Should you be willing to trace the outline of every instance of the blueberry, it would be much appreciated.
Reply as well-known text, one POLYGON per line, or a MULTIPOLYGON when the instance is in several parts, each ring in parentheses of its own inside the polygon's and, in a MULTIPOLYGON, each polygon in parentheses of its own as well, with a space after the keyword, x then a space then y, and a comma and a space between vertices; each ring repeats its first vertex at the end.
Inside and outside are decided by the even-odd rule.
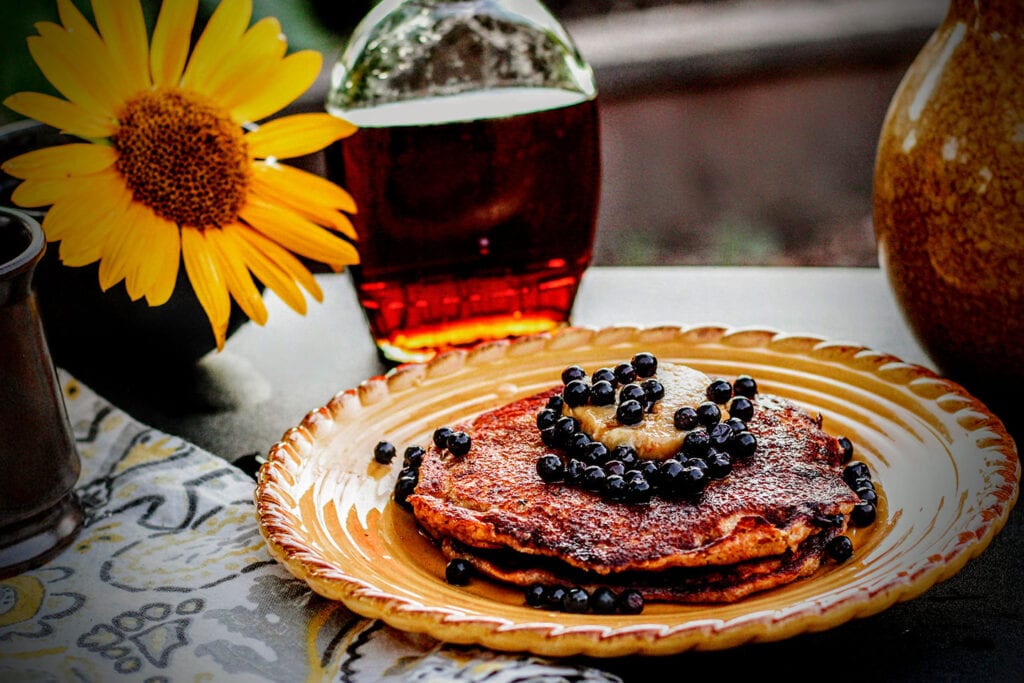
POLYGON ((665 394, 665 389, 661 382, 655 379, 647 379, 642 382, 641 386, 645 393, 647 399, 654 402, 661 400, 665 394))
POLYGON ((736 417, 731 417, 722 424, 728 425, 732 429, 734 433, 738 433, 747 430, 747 426, 744 421, 736 417))
POLYGON ((849 559, 853 553, 853 545, 850 538, 843 535, 839 535, 829 541, 825 548, 827 553, 835 560, 839 562, 843 562, 849 559))
POLYGON ((681 461, 681 462, 684 467, 695 467, 707 473, 709 466, 705 459, 710 455, 711 451, 703 457, 688 458, 681 461))
POLYGON ((732 396, 733 390, 731 384, 727 381, 723 379, 716 379, 706 388, 706 395, 709 401, 721 405, 727 403, 732 396))
POLYGON ((447 447, 449 452, 456 456, 465 456, 469 451, 471 447, 471 439, 469 435, 461 431, 455 431, 447 438, 447 447))
POLYGON ((472 573, 472 566, 466 560, 460 559, 453 559, 447 565, 445 571, 445 578, 448 583, 454 585, 464 585, 468 584, 472 573))
POLYGON ((609 458, 620 461, 627 470, 634 468, 639 461, 639 457, 636 451, 633 447, 626 445, 619 445, 612 449, 609 458))
POLYGON ((414 477, 404 477, 400 476, 396 482, 394 493, 394 498, 397 503, 404 508, 411 509, 407 501, 408 496, 412 494, 417 484, 417 479, 414 477))
POLYGON ((836 514, 830 515, 820 514, 815 516, 815 520, 824 528, 834 527, 837 528, 841 528, 845 521, 845 517, 841 514, 836 514))
POLYGON ((625 499, 626 493, 626 482, 620 474, 610 474, 606 477, 603 492, 606 498, 613 501, 621 501, 625 499))
POLYGON ((671 458, 662 462, 659 473, 660 487, 671 493, 679 492, 680 487, 680 482, 683 466, 678 460, 671 458))
POLYGON ((876 506, 872 503, 863 501, 854 505, 851 515, 851 521, 854 526, 859 527, 864 527, 873 523, 876 518, 876 506))
POLYGON ((696 412, 699 423, 705 426, 710 426, 717 423, 721 420, 721 411, 718 405, 709 401, 701 404, 697 407, 696 412))
POLYGON ((644 389, 639 385, 634 383, 632 384, 626 384, 620 389, 618 399, 620 404, 630 400, 638 401, 639 402, 644 400, 646 396, 644 389))
POLYGON ((706 429, 696 429, 687 433, 684 437, 680 451, 683 454, 690 457, 700 457, 707 453, 710 446, 710 436, 706 429))
POLYGON ((675 411, 673 418, 675 426, 677 430, 691 430, 697 427, 699 423, 696 411, 693 407, 685 406, 675 411))
POLYGON ((607 478, 607 474, 603 467, 596 465, 590 465, 583 471, 583 475, 581 481, 581 485, 588 490, 597 492, 603 489, 607 478))
POLYGON ((414 467, 410 466, 405 466, 399 473, 398 478, 401 479, 405 478, 414 480, 418 482, 419 474, 418 470, 414 467))
POLYGON ((536 419, 536 424, 538 429, 542 430, 553 426, 560 415, 553 410, 548 408, 545 408, 538 412, 536 419))
POLYGON ((580 460, 573 458, 565 465, 565 469, 564 478, 566 483, 573 485, 577 485, 581 482, 586 465, 580 460))
POLYGON ((696 459, 692 459, 682 464, 682 468, 678 480, 677 490, 681 493, 686 494, 693 494, 702 490, 708 481, 707 466, 702 467, 693 461, 702 462, 696 459))
POLYGON ((634 589, 626 589, 618 595, 615 602, 617 611, 622 614, 640 614, 644 608, 644 600, 642 594, 638 591, 634 589))
POLYGON ((535 607, 539 607, 544 606, 547 589, 543 584, 535 583, 527 587, 525 591, 525 601, 528 606, 535 607))
POLYGON ((606 471, 610 475, 623 475, 625 471, 625 466, 620 460, 608 460, 603 465, 606 471))
POLYGON ((636 469, 650 482, 653 482, 657 480, 660 467, 660 461, 649 459, 642 459, 638 464, 636 469))
POLYGON ((591 439, 585 432, 575 432, 567 438, 564 444, 564 449, 571 458, 584 459, 587 447, 592 443, 591 439))
POLYGON ((574 587, 567 590, 563 598, 562 604, 562 608, 565 612, 572 613, 586 613, 589 609, 590 596, 584 588, 574 587))
POLYGON ((657 373, 658 361, 654 355, 648 352, 640 352, 632 357, 631 364, 635 370, 638 377, 643 378, 651 377, 657 373))
POLYGON ((567 385, 573 381, 580 380, 586 378, 586 373, 579 365, 572 365, 564 369, 561 374, 562 384, 567 385))
POLYGON ((385 441, 380 441, 375 446, 373 450, 374 460, 380 464, 389 464, 394 458, 396 454, 395 446, 389 442, 385 441))
POLYGON ((418 468, 421 464, 426 451, 422 447, 415 445, 406 448, 403 455, 403 464, 405 467, 418 468))
POLYGON ((546 404, 546 408, 553 410, 560 415, 562 412, 564 405, 564 401, 560 393, 549 398, 546 404))
POLYGON ((610 589, 606 587, 597 587, 590 596, 590 607, 593 612, 597 614, 613 614, 616 610, 616 597, 614 592, 610 589))
POLYGON ((638 469, 629 469, 622 475, 627 484, 631 482, 636 480, 645 479, 645 475, 638 469))
POLYGON ((585 380, 577 379, 569 382, 565 387, 563 391, 563 399, 566 405, 570 407, 579 407, 587 404, 590 398, 590 387, 585 380))
POLYGON ((619 404, 616 412, 616 418, 621 424, 629 426, 638 424, 642 421, 644 412, 641 404, 635 400, 629 400, 619 404))
POLYGON ((637 373, 635 368, 629 363, 620 363, 614 369, 614 374, 619 383, 623 385, 635 382, 637 378, 637 373))
POLYGON ((627 480, 625 486, 625 500, 630 503, 642 503, 649 499, 653 491, 649 482, 646 478, 640 477, 627 480))
POLYGON ((563 416, 557 420, 553 428, 555 444, 559 446, 566 444, 570 436, 579 431, 579 422, 574 418, 567 416, 563 416))
POLYGON ((590 392, 590 401, 592 405, 599 406, 611 405, 615 403, 615 387, 608 381, 602 380, 592 384, 590 392))
POLYGON ((739 375, 733 383, 733 390, 736 395, 751 398, 755 396, 758 390, 756 381, 751 377, 747 375, 739 375))
POLYGON ((863 487, 856 489, 856 494, 860 497, 861 501, 873 504, 877 504, 878 496, 873 486, 869 487, 863 487))
POLYGON ((858 461, 849 464, 845 467, 842 475, 845 482, 852 487, 854 481, 861 479, 871 479, 870 471, 866 463, 858 461))
POLYGON ((443 449, 447 447, 447 439, 454 431, 447 427, 440 427, 434 431, 432 436, 433 442, 437 447, 443 449))
POLYGON ((726 450, 727 444, 733 439, 734 435, 733 429, 728 425, 724 423, 717 423, 711 427, 708 431, 710 446, 715 449, 726 450))
POLYGON ((731 472, 732 466, 731 456, 727 452, 711 451, 705 458, 708 468, 707 473, 713 479, 719 479, 725 477, 731 472))
POLYGON ((583 448, 583 455, 580 459, 589 464, 602 464, 608 459, 609 453, 608 448, 602 443, 597 441, 593 441, 583 448))
POLYGON ((846 437, 842 437, 838 439, 838 443, 841 449, 841 457, 840 464, 846 464, 850 462, 854 453, 854 447, 852 442, 846 437))
POLYGON ((733 456, 740 459, 750 457, 756 451, 757 445, 757 439, 750 431, 743 431, 733 436, 729 443, 728 448, 729 453, 733 456))
POLYGON ((560 610, 565 596, 567 592, 567 587, 557 585, 548 587, 545 592, 544 599, 545 606, 551 609, 560 610))
POLYGON ((738 396, 731 401, 728 408, 730 417, 737 418, 745 422, 749 421, 753 417, 754 409, 754 405, 750 399, 742 396, 738 396))
POLYGON ((544 482, 555 482, 564 478, 565 474, 565 468, 561 459, 558 455, 550 453, 542 456, 537 460, 536 467, 538 474, 544 482))
POLYGON ((601 381, 607 381, 614 387, 618 386, 618 381, 613 370, 609 368, 600 368, 592 374, 591 379, 592 384, 595 384, 601 381))
POLYGON ((556 447, 555 427, 551 426, 540 430, 540 434, 543 444, 549 447, 556 447))
POLYGON ((849 487, 855 491, 860 490, 858 489, 869 487, 874 488, 874 485, 872 481, 869 477, 861 477, 863 478, 858 478, 848 483, 849 487))

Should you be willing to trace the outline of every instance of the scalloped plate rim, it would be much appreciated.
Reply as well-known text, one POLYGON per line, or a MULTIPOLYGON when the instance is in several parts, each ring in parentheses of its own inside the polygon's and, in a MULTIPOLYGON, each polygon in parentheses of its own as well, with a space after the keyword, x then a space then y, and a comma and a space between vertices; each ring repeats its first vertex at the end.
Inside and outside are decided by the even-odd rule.
POLYGON ((671 654, 693 649, 723 649, 747 643, 781 640, 806 632, 833 628, 854 619, 876 614, 899 602, 909 600, 959 572, 967 562, 981 554, 1006 522, 1018 496, 1021 468, 1016 447, 1001 421, 961 386, 929 369, 853 342, 805 334, 789 334, 770 327, 732 327, 717 322, 691 326, 622 324, 603 327, 572 326, 556 332, 485 343, 472 348, 445 351, 426 363, 402 364, 335 395, 327 404, 311 411, 271 447, 266 463, 261 467, 254 495, 260 531, 272 556, 316 592, 339 601, 358 615, 379 619, 400 629, 424 633, 443 641, 554 656, 588 655, 602 657, 636 654, 671 654), (998 510, 988 508, 975 514, 981 520, 971 541, 964 541, 939 561, 929 557, 912 566, 914 579, 903 583, 892 582, 865 598, 863 588, 852 587, 831 595, 828 606, 798 602, 788 606, 789 614, 747 613, 725 621, 710 617, 672 625, 658 623, 656 618, 619 627, 599 623, 568 625, 561 621, 541 618, 546 612, 531 610, 537 619, 517 620, 500 615, 511 607, 497 602, 494 614, 470 614, 449 606, 425 604, 377 589, 371 577, 352 575, 318 556, 280 510, 290 508, 286 486, 274 478, 295 473, 312 448, 348 402, 376 404, 393 383, 440 380, 467 365, 492 363, 496 354, 505 355, 530 345, 569 344, 563 350, 592 343, 595 337, 632 332, 632 340, 612 345, 642 345, 644 336, 671 333, 676 339, 710 336, 723 347, 747 334, 762 337, 766 347, 796 343, 808 346, 803 352, 775 351, 787 355, 810 355, 824 348, 841 349, 851 360, 868 355, 885 361, 870 371, 876 375, 895 365, 915 377, 904 384, 926 378, 947 390, 929 402, 950 416, 972 411, 983 418, 967 433, 987 426, 1013 474, 1003 482, 1013 488, 998 510), (938 400, 953 395, 964 400, 955 411, 938 406, 938 400), (818 615, 807 612, 817 606, 818 615))

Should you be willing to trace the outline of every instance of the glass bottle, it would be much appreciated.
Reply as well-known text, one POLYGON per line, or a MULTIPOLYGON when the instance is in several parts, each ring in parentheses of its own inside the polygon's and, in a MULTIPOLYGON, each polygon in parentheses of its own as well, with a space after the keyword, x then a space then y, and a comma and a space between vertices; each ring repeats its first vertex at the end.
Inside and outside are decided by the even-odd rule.
POLYGON ((380 353, 392 361, 425 360, 443 348, 554 329, 567 323, 579 281, 591 257, 600 181, 600 159, 596 91, 592 73, 562 26, 537 0, 382 0, 356 28, 334 69, 326 109, 357 124, 361 129, 327 151, 327 174, 352 192, 359 209, 354 219, 362 263, 350 271, 380 353))
POLYGON ((875 169, 874 214, 880 259, 908 323, 938 368, 996 408, 1007 407, 1024 381, 1024 103, 1024 4, 1017 0, 952 0, 946 17, 906 73, 892 101, 881 132, 875 169))

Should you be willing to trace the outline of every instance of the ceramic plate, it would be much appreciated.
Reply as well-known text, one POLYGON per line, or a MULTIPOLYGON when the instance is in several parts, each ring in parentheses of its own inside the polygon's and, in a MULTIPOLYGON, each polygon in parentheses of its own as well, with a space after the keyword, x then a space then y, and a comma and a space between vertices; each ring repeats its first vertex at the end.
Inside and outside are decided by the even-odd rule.
POLYGON ((721 649, 747 642, 777 640, 808 631, 826 629, 913 597, 954 574, 985 548, 1004 523, 1017 496, 1020 470, 1016 448, 999 420, 960 387, 925 369, 858 346, 761 330, 731 330, 720 327, 617 327, 595 330, 572 327, 555 336, 536 336, 444 354, 426 364, 406 365, 342 393, 310 414, 271 449, 255 494, 261 530, 274 557, 321 595, 340 601, 359 614, 447 641, 551 655, 667 654, 692 649, 721 649), (843 564, 827 563, 810 578, 730 604, 693 606, 650 603, 641 615, 578 615, 527 608, 520 590, 477 579, 464 588, 448 585, 443 578, 444 560, 389 497, 401 464, 383 465, 373 462, 372 449, 379 440, 391 441, 401 451, 410 444, 428 445, 432 430, 559 383, 561 369, 574 362, 590 369, 626 360, 643 349, 662 360, 688 364, 714 376, 753 375, 762 392, 786 396, 823 417, 826 431, 852 438, 858 459, 867 460, 881 489, 878 519, 873 526, 854 531, 855 557, 843 564))

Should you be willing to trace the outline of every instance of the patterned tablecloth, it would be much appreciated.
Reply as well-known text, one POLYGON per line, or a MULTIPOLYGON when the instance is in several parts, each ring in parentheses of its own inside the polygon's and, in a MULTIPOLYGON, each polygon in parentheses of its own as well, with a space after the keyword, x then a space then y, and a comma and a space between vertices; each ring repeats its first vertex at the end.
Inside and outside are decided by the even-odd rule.
POLYGON ((253 481, 231 464, 182 440, 142 425, 63 372, 61 381, 83 465, 78 490, 88 518, 75 543, 43 567, 0 582, 0 681, 291 681, 314 680, 371 681, 611 681, 619 679, 599 670, 523 655, 505 655, 478 648, 446 646, 427 637, 404 633, 352 613, 341 605, 319 597, 270 558, 258 530, 252 501, 253 481))

